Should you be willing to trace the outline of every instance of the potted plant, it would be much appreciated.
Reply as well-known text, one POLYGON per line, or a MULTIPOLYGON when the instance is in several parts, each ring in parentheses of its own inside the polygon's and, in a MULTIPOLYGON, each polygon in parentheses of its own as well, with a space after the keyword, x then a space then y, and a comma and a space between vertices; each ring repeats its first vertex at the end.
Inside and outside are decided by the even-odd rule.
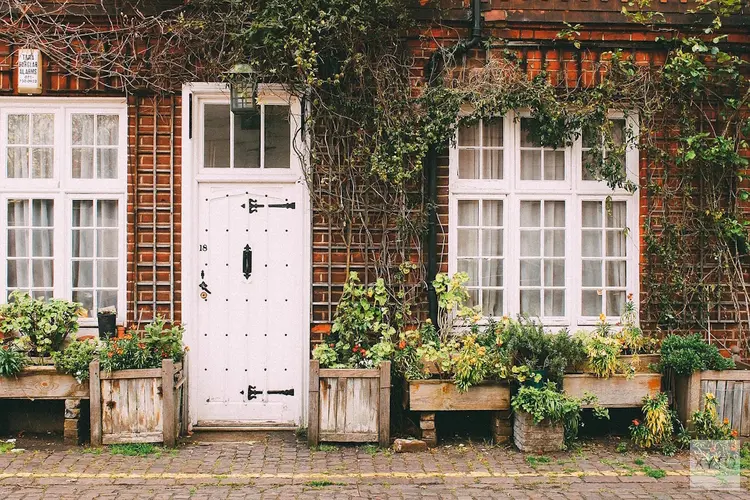
POLYGON ((572 397, 558 391, 554 383, 550 382, 541 387, 521 386, 511 402, 514 412, 514 423, 513 430, 514 442, 520 451, 540 453, 564 450, 571 442, 577 438, 583 404, 594 404, 594 414, 600 418, 609 418, 607 410, 595 404, 596 396, 588 395, 581 399, 572 397))
POLYGON ((658 349, 658 341, 644 335, 636 322, 637 314, 632 300, 627 301, 625 311, 616 328, 607 322, 606 316, 602 314, 596 328, 591 332, 579 332, 575 335, 584 345, 585 358, 583 362, 569 368, 563 378, 563 390, 571 396, 582 398, 586 392, 594 394, 602 406, 616 408, 639 407, 644 397, 658 394, 661 389, 661 375, 656 368, 659 354, 652 354, 658 349))
POLYGON ((111 306, 97 310, 97 317, 99 334, 99 338, 104 339, 117 335, 117 330, 116 319, 117 315, 115 306, 111 306))
POLYGON ((366 286, 360 283, 357 273, 352 272, 347 279, 330 332, 323 342, 314 348, 310 365, 310 409, 308 413, 308 443, 314 447, 321 441, 378 442, 383 446, 390 445, 390 397, 391 375, 390 360, 395 351, 393 339, 403 316, 399 308, 390 301, 383 279, 379 279, 373 284, 366 286), (345 397, 350 393, 357 393, 357 399, 345 397))
MULTIPOLYGON (((184 393, 187 379, 186 354, 188 349, 183 343, 184 327, 175 324, 168 326, 163 318, 158 317, 146 325, 143 332, 133 329, 121 338, 113 337, 103 342, 97 351, 98 355, 89 365, 89 381, 91 400, 91 441, 93 446, 104 444, 141 442, 162 442, 167 446, 174 446, 181 431, 186 431, 187 421, 187 401, 184 393), (138 408, 137 412, 132 411, 133 406, 138 408)), ((85 348, 79 348, 81 360, 85 357, 85 348)))
POLYGON ((662 340, 660 370, 674 381, 674 404, 680 420, 687 421, 690 416, 700 409, 709 393, 715 397, 718 416, 721 420, 728 419, 731 426, 744 438, 750 437, 750 365, 723 357, 717 347, 705 341, 700 333, 682 336, 675 334, 669 335, 662 340))
POLYGON ((8 303, 0 305, 0 332, 2 336, 0 343, 0 398, 43 400, 56 399, 65 400, 64 425, 64 441, 69 444, 79 444, 80 401, 89 397, 88 386, 67 373, 58 371, 52 364, 52 356, 59 354, 65 344, 78 331, 78 317, 86 314, 80 304, 58 299, 34 299, 24 292, 11 292, 8 303))

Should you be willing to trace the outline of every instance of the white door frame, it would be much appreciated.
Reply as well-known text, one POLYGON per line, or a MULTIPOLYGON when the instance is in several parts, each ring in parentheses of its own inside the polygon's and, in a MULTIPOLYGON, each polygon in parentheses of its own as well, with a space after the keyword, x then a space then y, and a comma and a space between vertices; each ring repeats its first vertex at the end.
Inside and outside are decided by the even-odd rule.
MULTIPOLYGON (((206 173, 199 171, 198 142, 200 127, 198 121, 199 113, 197 97, 215 97, 229 99, 229 85, 218 83, 190 83, 182 86, 182 201, 181 226, 182 258, 181 281, 182 323, 185 327, 185 342, 189 347, 198 346, 198 334, 191 327, 197 323, 198 299, 197 285, 200 281, 197 268, 191 264, 198 261, 197 247, 198 243, 198 184, 213 182, 236 182, 262 184, 267 183, 302 183, 304 196, 302 202, 304 226, 302 279, 304 307, 303 329, 299 338, 303 344, 301 352, 308 353, 310 344, 311 288, 311 261, 312 257, 311 212, 309 192, 301 161, 291 167, 292 173, 253 173, 244 168, 239 172, 206 173)), ((291 99, 292 116, 301 124, 301 104, 299 99, 291 95, 279 85, 261 85, 259 89, 259 100, 266 96, 277 99, 282 96, 291 99)), ((188 383, 190 422, 191 427, 197 424, 197 386, 199 374, 196 363, 189 362, 189 379, 188 383)), ((309 375, 309 355, 300 358, 302 381, 301 408, 300 421, 296 424, 303 426, 307 422, 309 375)), ((300 134, 295 134, 295 146, 298 151, 308 151, 307 145, 300 134)))

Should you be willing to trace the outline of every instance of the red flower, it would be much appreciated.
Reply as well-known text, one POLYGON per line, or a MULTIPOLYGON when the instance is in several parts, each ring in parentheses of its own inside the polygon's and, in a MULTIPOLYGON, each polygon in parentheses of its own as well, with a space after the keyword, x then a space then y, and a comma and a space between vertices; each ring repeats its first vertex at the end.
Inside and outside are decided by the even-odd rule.
POLYGON ((633 425, 638 426, 640 425, 640 423, 638 419, 633 419, 635 420, 632 420, 633 425))

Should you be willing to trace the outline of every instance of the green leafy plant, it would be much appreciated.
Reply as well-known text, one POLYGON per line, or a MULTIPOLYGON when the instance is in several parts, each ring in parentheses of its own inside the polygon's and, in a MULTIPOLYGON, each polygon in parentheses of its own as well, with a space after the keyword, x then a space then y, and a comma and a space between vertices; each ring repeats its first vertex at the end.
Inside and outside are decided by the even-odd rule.
POLYGON ((60 350, 67 337, 78 330, 78 319, 80 315, 85 314, 81 304, 58 299, 35 299, 23 292, 15 291, 10 294, 8 303, 0 305, 0 331, 6 336, 17 337, 16 343, 22 350, 26 350, 31 356, 47 356, 52 352, 60 350))
POLYGON ((638 446, 644 449, 656 448, 671 444, 673 433, 673 414, 669 408, 668 397, 666 393, 660 393, 654 396, 646 396, 643 400, 643 405, 642 409, 644 416, 643 422, 637 419, 633 420, 630 429, 632 441, 638 446))
POLYGON ((725 419, 720 423, 716 406, 716 399, 713 393, 706 393, 704 397, 704 406, 702 410, 698 410, 693 413, 690 420, 693 425, 693 434, 696 440, 726 440, 738 438, 738 431, 732 429, 729 419, 725 419))
POLYGON ((12 346, 6 345, 0 345, 0 377, 15 377, 29 362, 28 358, 24 353, 17 350, 12 346))
POLYGON ((71 375, 81 383, 89 378, 89 365, 98 354, 99 344, 97 341, 92 341, 84 340, 82 341, 72 341, 63 351, 53 352, 51 356, 56 368, 59 372, 71 375))
POLYGON ((152 444, 146 443, 129 443, 127 444, 118 444, 110 445, 109 448, 110 453, 114 455, 133 456, 138 456, 159 455, 163 450, 163 449, 152 444))
POLYGON ((183 340, 184 327, 178 324, 166 329, 166 322, 158 316, 153 322, 146 326, 143 334, 132 330, 121 338, 111 338, 103 343, 100 352, 101 368, 106 371, 129 369, 157 368, 161 366, 162 359, 170 358, 176 362, 182 360, 187 347, 183 346, 183 340))
POLYGON ((698 333, 684 336, 672 334, 666 337, 661 343, 661 359, 659 366, 663 374, 672 369, 678 375, 690 375, 696 371, 733 369, 735 365, 732 359, 723 357, 716 346, 706 343, 698 333))
MULTIPOLYGON (((553 423, 561 423, 564 427, 566 444, 569 444, 577 438, 580 424, 580 417, 583 404, 596 403, 596 397, 588 394, 582 399, 573 398, 562 393, 557 390, 554 383, 550 382, 540 388, 528 386, 521 386, 517 393, 512 399, 511 405, 515 412, 523 411, 532 416, 535 425, 547 420, 553 423)), ((593 414, 599 418, 609 418, 608 411, 599 407, 593 414)))

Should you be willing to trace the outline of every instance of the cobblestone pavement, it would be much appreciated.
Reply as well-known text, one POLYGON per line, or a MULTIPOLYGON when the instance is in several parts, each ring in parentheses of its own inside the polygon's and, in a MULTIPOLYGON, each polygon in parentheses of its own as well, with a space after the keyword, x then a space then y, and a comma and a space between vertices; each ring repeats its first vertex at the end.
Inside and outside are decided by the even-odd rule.
POLYGON ((577 451, 536 457, 523 454, 510 448, 471 443, 443 446, 422 453, 398 454, 362 446, 325 447, 313 452, 289 434, 236 434, 229 438, 212 438, 210 442, 197 436, 175 450, 162 450, 146 456, 122 456, 108 449, 96 450, 81 448, 18 451, 0 454, 0 499, 71 499, 116 498, 120 499, 297 498, 378 498, 451 499, 488 498, 541 499, 637 498, 720 499, 750 498, 746 477, 741 491, 721 492, 689 489, 688 454, 669 457, 636 453, 617 453, 612 442, 587 442, 577 451), (657 480, 645 473, 664 470, 665 476, 657 480))

